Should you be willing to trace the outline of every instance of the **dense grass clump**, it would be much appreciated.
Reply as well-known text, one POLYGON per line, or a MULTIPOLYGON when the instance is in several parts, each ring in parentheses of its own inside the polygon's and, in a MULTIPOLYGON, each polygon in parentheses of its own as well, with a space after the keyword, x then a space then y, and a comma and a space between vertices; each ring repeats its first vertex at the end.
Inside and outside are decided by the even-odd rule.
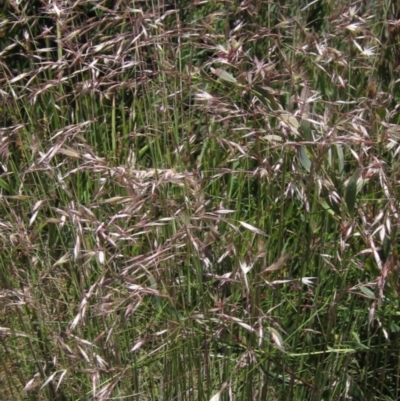
POLYGON ((243 1, 141 1, 8 1, 0 11, 0 384, 3 400, 327 400, 399 400, 400 336, 398 257, 400 116, 399 111, 399 8, 391 1, 354 2, 342 1, 291 2, 243 1))

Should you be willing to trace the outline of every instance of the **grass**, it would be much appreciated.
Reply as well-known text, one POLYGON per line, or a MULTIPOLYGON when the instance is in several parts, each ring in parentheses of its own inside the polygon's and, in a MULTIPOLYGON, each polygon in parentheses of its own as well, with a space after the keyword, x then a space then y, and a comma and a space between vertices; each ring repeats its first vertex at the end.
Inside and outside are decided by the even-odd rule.
POLYGON ((397 9, 391 2, 373 1, 369 7, 345 1, 307 3, 239 2, 82 2, 7 2, 1 13, 0 180, 0 382, 6 400, 318 400, 395 400, 399 398, 398 212, 398 154, 399 150, 397 9))

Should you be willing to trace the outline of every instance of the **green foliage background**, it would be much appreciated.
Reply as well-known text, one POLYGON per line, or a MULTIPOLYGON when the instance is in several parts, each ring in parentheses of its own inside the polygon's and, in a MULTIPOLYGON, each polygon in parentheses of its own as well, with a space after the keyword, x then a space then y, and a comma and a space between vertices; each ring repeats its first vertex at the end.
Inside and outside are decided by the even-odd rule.
POLYGON ((9 1, 2 5, 0 27, 0 251, 0 383, 6 400, 103 400, 107 399, 160 400, 397 400, 399 396, 398 214, 399 92, 399 7, 395 1, 348 2, 186 1, 98 1, 9 1))

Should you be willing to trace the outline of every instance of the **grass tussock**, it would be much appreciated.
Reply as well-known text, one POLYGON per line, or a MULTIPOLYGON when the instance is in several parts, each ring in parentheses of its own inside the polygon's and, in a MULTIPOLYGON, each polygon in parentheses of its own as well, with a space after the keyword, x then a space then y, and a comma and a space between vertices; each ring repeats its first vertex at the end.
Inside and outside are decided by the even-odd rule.
POLYGON ((117 2, 80 0, 76 2, 7 1, 0 12, 0 192, 0 382, 4 400, 399 400, 400 344, 398 256, 400 118, 399 114, 399 11, 395 3, 380 1, 365 3, 342 1, 309 2, 225 1, 117 2))

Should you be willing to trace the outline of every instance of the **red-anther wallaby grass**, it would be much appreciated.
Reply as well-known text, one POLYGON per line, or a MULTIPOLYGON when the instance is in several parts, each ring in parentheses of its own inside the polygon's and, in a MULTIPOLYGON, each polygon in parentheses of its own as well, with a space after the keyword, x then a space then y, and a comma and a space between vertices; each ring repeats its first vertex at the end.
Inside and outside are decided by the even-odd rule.
POLYGON ((169 1, 9 0, 0 7, 0 380, 1 400, 166 400, 187 401, 312 400, 399 400, 400 336, 398 258, 400 118, 399 113, 399 9, 394 1, 353 1, 169 1))

